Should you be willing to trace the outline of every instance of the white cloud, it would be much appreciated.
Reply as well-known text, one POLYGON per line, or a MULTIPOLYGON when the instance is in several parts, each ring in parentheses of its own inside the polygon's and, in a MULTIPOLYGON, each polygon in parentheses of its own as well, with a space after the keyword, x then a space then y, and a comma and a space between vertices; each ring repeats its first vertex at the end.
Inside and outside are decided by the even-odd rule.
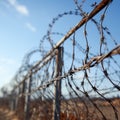
POLYGON ((23 15, 28 16, 29 14, 29 12, 26 6, 24 5, 19 4, 16 0, 8 0, 8 3, 13 6, 16 10, 18 12, 23 15))
POLYGON ((30 22, 26 23, 26 27, 32 31, 32 32, 36 32, 37 31, 35 27, 30 23, 28 23, 30 22))
POLYGON ((28 16, 29 14, 28 9, 23 5, 19 5, 15 6, 17 11, 22 14, 28 16))

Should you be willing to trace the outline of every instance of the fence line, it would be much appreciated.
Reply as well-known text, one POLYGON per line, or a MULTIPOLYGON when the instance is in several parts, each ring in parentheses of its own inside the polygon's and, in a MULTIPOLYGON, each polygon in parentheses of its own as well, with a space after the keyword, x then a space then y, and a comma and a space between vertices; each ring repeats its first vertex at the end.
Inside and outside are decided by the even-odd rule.
MULTIPOLYGON (((27 96, 25 95, 30 95, 39 90, 46 88, 50 85, 54 83, 56 81, 58 81, 62 79, 66 79, 65 78, 74 74, 77 72, 84 70, 91 69, 89 68, 93 67, 101 62, 105 59, 109 57, 112 57, 114 55, 119 55, 120 53, 120 45, 116 47, 108 53, 103 55, 94 57, 89 60, 91 61, 87 61, 89 62, 80 67, 73 69, 69 71, 63 75, 62 76, 58 75, 60 76, 54 78, 54 79, 49 80, 43 85, 42 85, 35 89, 30 92, 23 94, 23 92, 20 96, 22 95, 27 96)), ((118 86, 113 86, 116 87, 119 91, 120 89, 120 87, 118 86)))

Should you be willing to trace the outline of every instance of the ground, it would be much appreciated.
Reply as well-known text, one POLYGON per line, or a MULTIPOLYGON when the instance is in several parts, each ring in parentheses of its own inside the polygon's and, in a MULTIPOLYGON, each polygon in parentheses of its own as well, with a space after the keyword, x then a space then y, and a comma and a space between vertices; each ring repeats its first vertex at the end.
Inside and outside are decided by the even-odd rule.
POLYGON ((0 108, 0 120, 19 120, 15 114, 14 112, 4 108, 0 108))

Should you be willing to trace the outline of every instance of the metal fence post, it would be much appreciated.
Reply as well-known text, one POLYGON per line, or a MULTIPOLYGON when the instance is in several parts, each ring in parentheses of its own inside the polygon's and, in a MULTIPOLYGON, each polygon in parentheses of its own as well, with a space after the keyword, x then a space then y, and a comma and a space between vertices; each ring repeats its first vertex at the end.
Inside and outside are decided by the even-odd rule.
MULTIPOLYGON (((60 120, 60 111, 61 97, 61 80, 57 80, 59 81, 55 81, 54 85, 55 83, 55 99, 53 105, 54 106, 53 108, 54 112, 53 110, 54 114, 54 120, 60 120)), ((56 76, 55 77, 61 76, 62 75, 62 71, 63 59, 62 61, 63 57, 63 47, 59 47, 57 48, 56 57, 56 76)))
POLYGON ((27 94, 25 96, 25 104, 24 108, 25 116, 25 120, 29 120, 30 118, 30 95, 29 94, 31 91, 31 86, 32 78, 32 74, 29 79, 29 80, 26 81, 26 93, 29 93, 27 94))
POLYGON ((14 111, 16 110, 17 106, 17 98, 18 100, 17 93, 14 91, 16 90, 12 91, 10 97, 9 95, 10 99, 10 109, 14 111))

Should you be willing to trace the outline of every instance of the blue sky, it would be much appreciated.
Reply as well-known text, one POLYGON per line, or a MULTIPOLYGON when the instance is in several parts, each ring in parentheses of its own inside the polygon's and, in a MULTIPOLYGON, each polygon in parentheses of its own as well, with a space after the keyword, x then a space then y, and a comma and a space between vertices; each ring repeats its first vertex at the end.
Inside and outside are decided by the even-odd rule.
MULTIPOLYGON (((51 19, 55 17, 60 13, 62 13, 66 11, 73 10, 77 7, 74 4, 73 0, 69 0, 69 2, 66 0, 35 0, 0 0, 0 79, 1 81, 0 88, 4 85, 9 84, 10 81, 20 66, 22 62, 24 55, 31 50, 39 46, 40 39, 46 34, 48 28, 48 24, 53 20, 51 19)), ((107 12, 106 20, 105 24, 110 27, 109 28, 117 42, 120 43, 120 37, 119 39, 120 32, 119 27, 120 29, 120 17, 119 13, 120 9, 119 4, 120 6, 120 0, 114 0, 109 9, 107 12)), ((81 20, 81 17, 75 17, 71 16, 73 17, 65 18, 65 20, 58 21, 57 28, 56 26, 55 31, 61 31, 64 33, 66 32, 81 20)), ((96 0, 99 3, 102 0, 96 0)), ((91 0, 91 1, 95 1, 95 0, 91 0)), ((89 8, 85 8, 83 9, 87 9, 89 8)))

